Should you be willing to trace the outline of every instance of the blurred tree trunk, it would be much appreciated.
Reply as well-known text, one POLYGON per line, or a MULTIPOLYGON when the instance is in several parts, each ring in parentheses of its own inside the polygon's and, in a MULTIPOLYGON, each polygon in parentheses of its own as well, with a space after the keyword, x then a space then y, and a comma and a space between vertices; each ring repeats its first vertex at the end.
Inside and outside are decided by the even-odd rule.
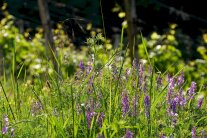
POLYGON ((42 24, 44 31, 44 33, 47 44, 46 52, 49 53, 49 56, 52 60, 54 67, 55 71, 59 73, 58 68, 58 63, 56 61, 54 56, 58 57, 56 49, 53 38, 52 29, 50 22, 50 18, 49 11, 48 7, 47 0, 38 0, 39 11, 42 24), (53 53, 54 51, 54 55, 53 53))
POLYGON ((132 62, 134 58, 138 58, 138 52, 137 37, 136 39, 137 32, 136 21, 137 17, 136 12, 136 5, 135 0, 124 0, 126 16, 128 26, 127 31, 128 38, 129 44, 130 54, 131 62, 132 62))

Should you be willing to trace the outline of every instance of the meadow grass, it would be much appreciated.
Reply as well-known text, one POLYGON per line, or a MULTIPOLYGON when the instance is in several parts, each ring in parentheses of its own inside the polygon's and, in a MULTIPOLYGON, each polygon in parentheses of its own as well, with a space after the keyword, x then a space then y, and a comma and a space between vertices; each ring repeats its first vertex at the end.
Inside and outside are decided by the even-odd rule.
MULTIPOLYGON (((185 81, 184 73, 181 71, 174 75, 165 73, 158 72, 157 68, 153 65, 153 61, 148 60, 149 65, 135 59, 132 66, 124 64, 127 52, 126 50, 118 49, 111 55, 107 63, 100 66, 96 59, 98 53, 93 53, 95 57, 87 62, 81 62, 77 67, 76 73, 71 77, 62 77, 55 73, 45 75, 48 77, 44 78, 36 76, 32 79, 27 79, 27 75, 22 79, 18 78, 22 72, 21 68, 17 73, 15 67, 15 48, 12 68, 10 77, 5 75, 0 82, 1 86, 0 93, 0 117, 1 115, 0 127, 2 131, 0 135, 2 137, 75 137, 80 138, 84 137, 89 138, 100 137, 98 138, 119 137, 124 137, 129 138, 136 137, 140 138, 151 137, 194 137, 206 137, 207 126, 206 93, 203 89, 203 85, 185 81)), ((96 45, 91 46, 96 50, 96 45)))

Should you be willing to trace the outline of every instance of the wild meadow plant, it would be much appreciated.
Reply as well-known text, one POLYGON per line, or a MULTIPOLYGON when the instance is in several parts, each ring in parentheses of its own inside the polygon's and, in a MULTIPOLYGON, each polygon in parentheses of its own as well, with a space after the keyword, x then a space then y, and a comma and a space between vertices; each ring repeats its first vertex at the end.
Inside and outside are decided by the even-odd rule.
POLYGON ((1 118, 0 127, 2 131, 0 137, 75 137, 80 138, 84 137, 88 138, 95 137, 101 138, 114 137, 132 138, 135 137, 143 138, 150 137, 159 137, 163 138, 168 137, 201 137, 206 138, 207 124, 206 92, 202 85, 195 82, 187 82, 184 76, 184 72, 179 72, 174 75, 166 73, 160 73, 156 67, 152 63, 149 65, 144 62, 134 59, 132 66, 124 64, 125 57, 119 58, 124 55, 120 49, 112 53, 112 58, 109 58, 107 64, 101 64, 96 59, 99 53, 94 53, 94 58, 88 61, 80 61, 77 71, 73 77, 65 79, 57 79, 54 74, 49 74, 46 81, 37 76, 31 81, 26 79, 22 80, 14 79, 14 77, 4 79, 1 83, 0 96, 1 103, 0 112, 1 118), (17 105, 20 100, 20 106, 17 105), (17 97, 17 89, 19 94, 17 97))

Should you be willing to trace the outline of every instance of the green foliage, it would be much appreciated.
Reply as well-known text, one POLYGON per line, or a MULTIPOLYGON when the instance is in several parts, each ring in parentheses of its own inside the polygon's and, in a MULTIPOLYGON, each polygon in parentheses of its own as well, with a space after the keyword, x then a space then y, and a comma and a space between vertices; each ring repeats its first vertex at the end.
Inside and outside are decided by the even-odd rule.
POLYGON ((46 70, 45 69, 45 68, 41 66, 46 64, 46 61, 42 60, 41 56, 44 54, 44 49, 41 37, 37 33, 36 36, 31 41, 27 40, 26 39, 23 35, 19 33, 19 31, 13 24, 13 18, 11 15, 7 15, 4 19, 1 20, 0 29, 1 27, 0 36, 0 45, 3 52, 4 62, 7 69, 11 69, 10 68, 12 64, 12 58, 16 57, 15 58, 18 69, 19 70, 22 64, 24 64, 24 68, 28 69, 30 74, 31 73, 41 73, 46 70))
MULTIPOLYGON (((0 96, 2 103, 0 107, 0 116, 2 116, 1 127, 7 126, 9 131, 5 134, 0 133, 0 136, 9 137, 13 135, 16 137, 97 137, 102 134, 105 137, 123 137, 129 131, 133 133, 133 137, 159 137, 163 135, 170 137, 191 137, 191 130, 195 127, 197 136, 201 136, 202 131, 206 129, 207 122, 206 113, 206 93, 203 84, 198 83, 196 88, 191 85, 186 80, 178 79, 183 75, 176 72, 174 76, 166 77, 166 74, 156 73, 156 67, 134 61, 133 67, 129 65, 123 66, 123 62, 125 58, 122 54, 126 52, 116 48, 115 51, 109 52, 104 46, 105 38, 100 34, 95 37, 90 38, 86 41, 89 46, 88 54, 94 58, 86 64, 87 60, 82 63, 74 75, 69 78, 58 80, 54 74, 49 74, 47 81, 40 78, 31 80, 27 79, 23 80, 14 80, 14 78, 8 78, 3 81, 0 91, 0 96), (203 103, 199 108, 198 101, 203 97, 203 103), (149 105, 146 105, 146 96, 149 96, 149 105), (5 122, 5 116, 8 117, 9 124, 5 122), (193 91, 193 95, 190 95, 189 88, 193 91), (4 87, 5 95, 1 92, 4 87), (176 102, 176 106, 173 105, 173 101, 176 102), (180 99, 182 95, 185 100, 180 99), (159 77, 163 80, 159 82, 159 77), (14 119, 12 116, 12 111, 14 114, 14 119), (185 103, 182 106, 181 101, 185 103), (19 107, 17 103, 21 103, 19 107), (179 102, 176 101, 178 97, 179 102)), ((83 53, 79 53, 76 57, 80 56, 83 53)), ((172 48, 171 50, 177 51, 172 48)))
MULTIPOLYGON (((198 80, 199 82, 206 81, 207 81, 206 77, 206 71, 207 73, 206 66, 206 48, 203 46, 199 46, 199 44, 201 45, 205 45, 205 42, 199 39, 199 41, 196 46, 196 43, 193 44, 192 40, 190 40, 189 36, 176 29, 177 24, 171 24, 169 30, 165 33, 161 35, 156 32, 151 33, 149 37, 145 39, 145 43, 146 43, 149 56, 154 61, 156 69, 159 71, 164 72, 168 72, 172 74, 181 70, 184 70, 186 73, 186 78, 189 82, 193 80, 198 80), (197 52, 195 49, 197 46, 197 52)), ((143 44, 142 42, 139 46, 139 53, 140 59, 144 59, 143 60, 147 59, 144 48, 143 44)), ((137 38, 141 39, 139 36, 137 38)))

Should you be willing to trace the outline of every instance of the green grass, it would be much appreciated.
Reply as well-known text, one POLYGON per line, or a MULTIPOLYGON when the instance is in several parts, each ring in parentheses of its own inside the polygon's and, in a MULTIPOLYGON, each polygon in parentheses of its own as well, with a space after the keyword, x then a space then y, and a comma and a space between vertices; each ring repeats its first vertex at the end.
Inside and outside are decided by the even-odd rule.
MULTIPOLYGON (((22 72, 23 63, 18 73, 15 73, 15 49, 14 54, 11 77, 5 76, 1 80, 0 99, 1 103, 0 108, 0 115, 1 117, 0 126, 2 130, 4 126, 8 127, 8 132, 5 134, 0 133, 1 137, 26 137, 75 137, 80 138, 84 137, 88 138, 97 137, 101 135, 105 137, 123 137, 129 131, 133 132, 133 137, 145 138, 146 137, 159 137, 163 135, 170 137, 192 137, 192 128, 196 127, 196 134, 199 138, 203 130, 207 131, 207 117, 206 98, 205 96, 201 108, 197 105, 200 94, 206 96, 206 92, 202 91, 203 84, 198 84, 193 98, 189 99, 188 89, 191 83, 186 81, 180 85, 176 85, 180 73, 170 77, 175 79, 175 84, 171 98, 171 102, 180 94, 179 89, 183 89, 182 94, 186 100, 186 104, 182 106, 178 102, 174 111, 171 103, 168 103, 168 97, 170 86, 166 74, 161 74, 162 78, 162 85, 157 88, 157 79, 158 75, 157 70, 152 61, 148 58, 150 65, 143 64, 144 69, 142 73, 139 62, 137 66, 125 65, 127 51, 122 51, 122 48, 117 50, 109 56, 107 63, 100 64, 101 60, 97 59, 99 53, 96 51, 98 46, 94 45, 95 53, 91 50, 91 54, 95 54, 95 59, 93 62, 91 71, 89 71, 89 67, 84 61, 85 69, 78 68, 76 73, 72 77, 60 76, 58 73, 48 74, 46 79, 37 76, 31 80, 26 76, 22 79, 19 77, 22 72), (128 101, 124 104, 128 105, 127 113, 123 113, 123 98, 125 93, 128 97, 128 101), (147 94, 150 98, 149 111, 145 106, 144 99, 147 94), (9 120, 9 124, 5 124, 4 116, 7 115, 9 120), (126 76, 126 68, 130 69, 130 73, 126 76), (134 106, 134 98, 137 98, 136 106, 134 106), (146 116, 147 110, 150 114, 148 119, 146 116), (170 115, 169 109, 175 115, 170 115), (119 60, 122 55, 123 60, 119 60), (12 128, 15 130, 11 132, 12 128)), ((145 51, 148 56, 146 47, 145 51)))

